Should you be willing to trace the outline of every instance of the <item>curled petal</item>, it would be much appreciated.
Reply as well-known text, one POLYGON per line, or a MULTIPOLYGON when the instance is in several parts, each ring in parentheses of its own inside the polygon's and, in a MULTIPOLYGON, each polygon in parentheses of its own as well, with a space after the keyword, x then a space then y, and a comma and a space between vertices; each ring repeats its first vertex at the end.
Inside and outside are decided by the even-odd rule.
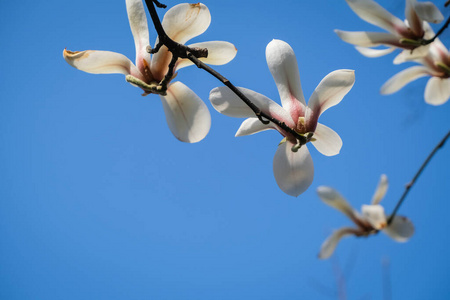
POLYGON ((366 47, 373 47, 381 45, 388 45, 401 46, 398 37, 390 33, 378 32, 362 32, 364 31, 355 32, 335 30, 335 32, 342 40, 346 42, 357 46, 366 47))
POLYGON ((384 208, 380 205, 362 205, 362 214, 365 220, 371 224, 374 229, 380 230, 386 227, 387 226, 387 222, 386 217, 384 212, 384 208))
POLYGON ((306 191, 313 181, 314 173, 314 168, 312 159, 306 146, 302 146, 296 153, 291 150, 294 145, 288 141, 278 146, 273 162, 273 170, 276 181, 281 190, 287 194, 296 197, 306 191))
POLYGON ((277 86, 281 100, 282 105, 290 114, 293 120, 297 121, 299 116, 304 116, 304 111, 305 101, 302 90, 301 85, 297 61, 293 49, 286 42, 279 40, 273 40, 266 46, 266 58, 268 66, 277 86))
POLYGON ((358 233, 356 229, 348 227, 345 227, 334 231, 324 242, 321 247, 321 249, 318 256, 320 259, 326 259, 330 257, 334 252, 337 246, 337 245, 342 238, 349 235, 356 234, 358 233))
POLYGON ((204 102, 191 90, 181 82, 175 82, 169 86, 166 96, 161 96, 161 100, 163 104, 167 122, 170 129, 176 138, 183 142, 194 143, 203 139, 209 131, 211 124, 211 119, 209 111, 204 102))
POLYGON ((133 63, 125 56, 118 53, 107 51, 94 51, 96 50, 77 51, 73 52, 65 49, 63 53, 64 59, 72 66, 87 73, 98 74, 117 74, 132 75, 142 80, 142 75, 133 63))
POLYGON ((330 187, 322 186, 317 187, 317 192, 321 200, 326 204, 340 211, 352 220, 356 219, 357 215, 355 211, 347 201, 334 189, 330 187))
POLYGON ((395 216, 392 221, 390 225, 383 229, 383 232, 389 236, 393 239, 398 242, 406 242, 414 233, 414 226, 412 222, 406 217, 402 216, 395 216))
MULTIPOLYGON (((218 112, 231 117, 254 117, 255 113, 233 92, 228 87, 219 87, 214 89, 210 92, 210 96, 209 98, 213 106, 218 112)), ((290 127, 294 127, 295 125, 288 113, 277 103, 263 95, 251 90, 243 88, 238 88, 244 95, 264 112, 284 122, 290 127)))
MULTIPOLYGON (((222 41, 212 41, 208 42, 204 42, 190 45, 188 46, 192 48, 196 47, 201 48, 208 48, 208 58, 200 58, 201 61, 207 64, 216 65, 221 65, 226 64, 232 60, 237 54, 237 50, 233 44, 228 42, 222 41)), ((178 70, 187 66, 194 65, 189 59, 178 59, 176 69, 178 70)))
POLYGON ((395 47, 391 47, 383 49, 376 49, 365 47, 355 46, 356 50, 363 55, 371 58, 380 57, 391 53, 396 49, 395 47))
POLYGON ((333 156, 339 153, 343 143, 339 135, 335 131, 328 127, 322 124, 318 123, 313 137, 315 140, 311 140, 312 143, 319 152, 326 156, 333 156))
POLYGON ((413 66, 402 71, 398 73, 389 79, 381 88, 380 93, 383 94, 391 94, 396 92, 402 88, 408 83, 417 79, 421 77, 427 76, 429 72, 427 68, 423 66, 413 66))
POLYGON ((398 28, 406 28, 404 22, 393 15, 378 4, 371 0, 346 0, 348 4, 355 13, 362 19, 369 23, 374 25, 385 29, 390 32, 395 33, 398 28))
POLYGON ((274 123, 264 124, 257 118, 248 118, 242 123, 235 136, 242 136, 254 134, 263 131, 273 129, 275 129, 274 123))
POLYGON ((371 203, 372 205, 376 205, 379 204, 384 197, 387 191, 388 187, 388 179, 386 175, 384 174, 382 174, 379 181, 378 185, 372 198, 372 202, 371 203))
POLYGON ((414 1, 416 2, 414 6, 417 14, 422 20, 432 23, 439 23, 443 21, 444 20, 444 16, 443 15, 437 7, 431 2, 418 2, 414 1))
POLYGON ((450 96, 450 78, 431 77, 428 82, 425 89, 425 102, 432 105, 441 105, 445 103, 449 100, 450 96))
POLYGON ((417 4, 417 0, 406 0, 406 2, 405 15, 407 19, 407 23, 412 31, 417 37, 421 37, 424 33, 422 23, 423 25, 423 22, 417 14, 415 8, 415 4, 417 4))
POLYGON ((126 5, 128 16, 129 21, 131 29, 134 38, 136 53, 136 65, 142 73, 149 66, 150 58, 150 54, 146 51, 146 47, 150 45, 149 42, 149 38, 148 25, 144 7, 142 1, 143 0, 126 0, 126 5))

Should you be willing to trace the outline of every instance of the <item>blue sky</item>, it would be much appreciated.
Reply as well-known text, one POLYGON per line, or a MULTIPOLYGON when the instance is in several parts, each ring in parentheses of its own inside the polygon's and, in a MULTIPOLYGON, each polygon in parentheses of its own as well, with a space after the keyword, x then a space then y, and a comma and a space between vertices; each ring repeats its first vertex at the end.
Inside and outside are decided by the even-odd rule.
MULTIPOLYGON (((357 18, 344 1, 205 1, 212 14, 212 23, 207 32, 191 41, 225 40, 235 44, 239 52, 233 62, 216 68, 237 85, 253 89, 279 102, 278 93, 265 61, 265 47, 273 38, 285 40, 293 47, 298 59, 303 90, 307 99, 325 74, 337 69, 356 69, 356 85, 339 105, 327 111, 320 121, 339 133, 344 143, 339 156, 325 157, 309 146, 315 167, 315 179, 309 190, 297 198, 287 196, 277 186, 272 173, 272 160, 281 135, 275 131, 238 138, 233 137, 242 120, 220 116, 208 102, 208 93, 220 83, 194 67, 181 70, 178 77, 208 103, 212 117, 212 127, 208 136, 198 144, 185 144, 176 140, 168 129, 159 96, 140 97, 141 91, 125 82, 122 75, 88 75, 69 66, 62 57, 62 49, 79 50, 94 49, 120 52, 134 60, 134 45, 123 1, 26 1, 0 1, 1 70, 0 167, 0 299, 337 299, 337 273, 343 273, 348 299, 384 299, 383 283, 390 277, 392 299, 449 299, 450 289, 448 246, 450 175, 449 144, 439 151, 411 192, 399 213, 407 216, 415 223, 416 233, 408 243, 398 244, 382 234, 365 239, 348 238, 341 242, 332 259, 323 261, 316 258, 321 244, 333 229, 351 224, 344 216, 321 202, 315 192, 319 185, 336 187, 357 209, 369 202, 381 174, 387 174, 391 187, 382 203, 388 212, 393 209, 406 184, 435 145, 449 129, 450 103, 435 107, 423 103, 423 95, 426 79, 421 78, 392 96, 380 96, 379 89, 385 80, 409 65, 392 65, 393 55, 375 59, 365 58, 337 37, 332 30, 379 30, 357 18)), ((403 18, 404 1, 378 1, 397 16, 403 18)), ((441 38, 446 46, 450 45, 450 34, 448 30, 441 38)), ((164 1, 170 7, 180 2, 164 1)), ((434 2, 442 9, 444 0, 434 2)), ((151 28, 151 41, 157 37, 151 28)), ((448 18, 450 11, 448 7, 443 13, 448 18)))

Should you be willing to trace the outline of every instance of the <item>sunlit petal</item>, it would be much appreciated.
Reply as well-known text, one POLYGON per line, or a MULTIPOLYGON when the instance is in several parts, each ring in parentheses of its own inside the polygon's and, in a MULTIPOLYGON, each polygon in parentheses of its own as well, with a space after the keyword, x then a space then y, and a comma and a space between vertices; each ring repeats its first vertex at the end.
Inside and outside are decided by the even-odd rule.
POLYGON ((142 1, 143 0, 126 0, 126 5, 128 16, 129 21, 131 29, 134 38, 136 53, 136 65, 142 73, 144 69, 150 65, 150 54, 146 51, 146 47, 150 45, 149 40, 149 36, 148 25, 144 7, 142 1))
POLYGON ((425 45, 416 48, 413 50, 404 50, 398 54, 395 58, 393 62, 395 64, 400 64, 404 62, 419 59, 427 55, 428 54, 430 45, 425 45))
POLYGON ((314 168, 312 159, 306 146, 302 146, 296 153, 291 150, 294 145, 288 141, 278 146, 273 161, 273 170, 276 181, 281 190, 287 194, 296 197, 306 191, 313 181, 314 173, 314 168))
POLYGON ((334 231, 324 242, 321 247, 321 249, 319 253, 318 258, 322 259, 326 259, 330 257, 334 252, 339 242, 343 237, 357 233, 357 229, 348 227, 345 227, 334 231))
POLYGON ((386 227, 387 223, 386 217, 384 212, 384 208, 380 205, 362 205, 362 209, 361 209, 364 219, 371 224, 374 229, 380 230, 386 227))
POLYGON ((412 222, 407 218, 403 216, 395 216, 392 221, 390 225, 383 229, 384 234, 385 233, 393 239, 398 242, 406 242, 414 233, 414 226, 412 222))
POLYGON ((342 141, 339 135, 335 131, 328 127, 322 124, 318 123, 313 137, 314 138, 311 142, 318 151, 324 155, 329 156, 333 156, 339 153, 342 146, 342 141))
POLYGON ((366 47, 373 47, 381 45, 395 45, 400 46, 399 38, 391 33, 377 32, 365 32, 361 31, 355 32, 347 31, 335 30, 335 32, 342 40, 346 42, 357 46, 366 47))
POLYGON ((388 179, 386 175, 384 174, 382 174, 380 178, 380 180, 374 194, 372 198, 372 202, 371 203, 372 205, 376 205, 380 203, 380 202, 384 197, 387 191, 388 187, 388 179))
POLYGON ((443 15, 437 7, 431 2, 416 2, 415 5, 415 10, 418 16, 423 20, 432 23, 439 23, 443 21, 444 20, 444 16, 443 15))
POLYGON ((293 49, 286 42, 279 40, 273 40, 266 46, 266 58, 268 66, 277 86, 279 93, 282 105, 290 114, 293 120, 297 121, 299 116, 304 116, 304 111, 305 101, 302 90, 301 85, 297 61, 293 49))
POLYGON ((396 49, 395 47, 391 47, 383 49, 377 49, 365 47, 355 46, 356 50, 366 57, 374 58, 383 56, 391 53, 396 49))
MULTIPOLYGON (((189 47, 208 48, 208 58, 200 58, 201 61, 207 64, 216 65, 222 65, 227 63, 231 61, 237 54, 237 50, 233 44, 228 42, 222 41, 212 41, 208 42, 204 42, 189 45, 189 47)), ((177 65, 176 69, 178 70, 187 66, 194 65, 189 59, 180 59, 177 61, 177 65)))
POLYGON ((209 131, 211 124, 211 119, 209 111, 204 102, 191 90, 181 82, 175 82, 168 87, 167 96, 161 96, 167 122, 170 129, 176 138, 183 142, 194 143, 203 139, 209 131))
POLYGON ((425 89, 425 102, 432 105, 441 105, 445 103, 449 100, 450 96, 450 78, 431 77, 428 82, 425 89))
POLYGON ((402 71, 398 73, 392 77, 381 87, 380 92, 382 94, 391 94, 396 92, 402 88, 407 84, 417 79, 428 75, 428 69, 423 66, 413 66, 402 71))
POLYGON ((242 136, 249 135, 263 131, 271 129, 275 129, 275 125, 272 123, 267 124, 263 124, 258 118, 248 118, 242 123, 235 136, 242 136))
POLYGON ((356 220, 355 219, 357 215, 355 211, 347 201, 334 189, 330 187, 324 186, 320 186, 317 188, 317 192, 321 200, 326 204, 340 211, 352 220, 356 220))

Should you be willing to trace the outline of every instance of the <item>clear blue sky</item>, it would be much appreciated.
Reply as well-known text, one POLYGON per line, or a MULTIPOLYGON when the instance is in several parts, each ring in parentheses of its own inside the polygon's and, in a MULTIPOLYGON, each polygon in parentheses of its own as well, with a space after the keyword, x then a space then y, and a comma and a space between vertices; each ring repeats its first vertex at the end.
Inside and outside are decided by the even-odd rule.
MULTIPOLYGON (((208 103, 212 117, 212 128, 205 140, 196 144, 184 144, 174 138, 167 127, 161 103, 158 96, 140 97, 141 91, 126 83, 122 75, 89 75, 70 67, 62 57, 62 49, 79 50, 94 49, 121 52, 134 60, 134 45, 123 1, 82 0, 76 1, 0 1, 1 72, 0 129, 0 299, 144 299, 167 300, 192 299, 337 299, 336 272, 343 273, 348 299, 383 299, 383 283, 390 277, 392 299, 448 299, 450 294, 449 245, 450 144, 446 145, 436 156, 412 190, 400 212, 410 218, 416 226, 416 233, 407 244, 398 244, 382 234, 366 239, 349 238, 341 242, 333 258, 324 262, 316 258, 320 246, 332 229, 351 224, 349 220, 320 201, 314 190, 321 184, 335 187, 358 209, 369 202, 380 175, 384 172, 390 179, 390 188, 383 202, 388 212, 392 210, 408 182, 431 150, 449 129, 450 103, 435 107, 425 104, 423 98, 426 79, 422 78, 392 96, 381 96, 378 91, 384 81, 409 65, 392 66, 393 55, 375 59, 365 58, 337 37, 332 30, 379 30, 358 18, 343 0, 293 1, 205 1, 212 14, 212 23, 207 32, 192 41, 226 40, 235 43, 238 55, 230 64, 216 68, 234 83, 257 91, 279 102, 276 88, 265 61, 265 47, 274 37, 288 42, 296 53, 306 99, 325 75, 336 69, 356 69, 356 84, 344 100, 321 116, 321 122, 339 133, 344 143, 339 156, 325 157, 309 146, 315 167, 315 179, 309 190, 296 199, 278 189, 272 173, 272 159, 281 136, 275 131, 235 139, 234 135, 242 120, 225 117, 214 111, 208 101, 209 91, 220 83, 194 67, 181 70, 178 77, 208 103), (391 261, 387 273, 382 261, 391 261)), ((378 2, 403 19, 404 0, 378 2)), ((441 39, 449 47, 450 30, 441 39)), ((444 0, 438 0, 435 4, 442 9, 444 0)), ((168 7, 180 3, 166 0, 168 7)), ((151 28, 151 41, 157 37, 151 28)), ((449 17, 449 7, 443 15, 449 17)))

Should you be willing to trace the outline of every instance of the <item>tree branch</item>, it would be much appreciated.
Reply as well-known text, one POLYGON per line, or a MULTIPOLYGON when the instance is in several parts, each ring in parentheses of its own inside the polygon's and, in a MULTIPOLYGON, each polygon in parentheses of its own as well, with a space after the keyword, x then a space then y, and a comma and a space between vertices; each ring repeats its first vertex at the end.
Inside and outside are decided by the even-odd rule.
MULTIPOLYGON (((434 40, 440 36, 449 25, 450 23, 450 15, 449 17, 442 27, 440 29, 435 35, 433 38, 426 40, 428 39, 424 39, 421 41, 421 45, 426 45, 431 43, 435 41, 434 40)), ((446 7, 450 2, 450 0, 446 3, 446 7)))

